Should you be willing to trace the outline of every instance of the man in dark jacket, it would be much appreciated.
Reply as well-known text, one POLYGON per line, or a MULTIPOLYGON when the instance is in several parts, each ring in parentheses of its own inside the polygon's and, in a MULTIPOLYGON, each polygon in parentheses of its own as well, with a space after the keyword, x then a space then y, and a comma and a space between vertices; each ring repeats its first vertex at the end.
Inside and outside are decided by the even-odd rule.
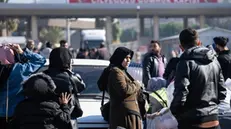
POLYGON ((65 40, 61 40, 60 43, 60 47, 67 48, 69 47, 67 41, 65 40))
POLYGON ((145 86, 146 87, 147 87, 148 81, 153 77, 163 77, 164 71, 165 71, 166 59, 162 54, 161 56, 161 49, 160 45, 158 41, 151 41, 150 47, 151 45, 151 51, 146 54, 145 54, 143 62, 143 82, 145 86))
POLYGON ((176 74, 175 83, 174 98, 171 104, 170 108, 173 114, 177 118, 179 125, 179 129, 202 129, 206 128, 213 129, 219 129, 218 112, 218 105, 221 101, 225 99, 226 95, 226 90, 224 87, 224 80, 219 62, 217 60, 214 51, 204 47, 198 46, 201 44, 198 38, 198 33, 193 29, 189 28, 182 31, 179 36, 181 47, 184 52, 181 56, 177 67, 176 74))
POLYGON ((174 80, 175 76, 176 68, 179 61, 179 58, 178 57, 174 57, 170 59, 166 67, 164 75, 163 74, 164 79, 168 80, 167 81, 167 85, 168 85, 174 80))
POLYGON ((227 78, 231 78, 231 72, 230 74, 231 66, 231 53, 227 46, 227 44, 229 40, 228 38, 222 37, 216 37, 213 39, 216 45, 216 49, 218 50, 218 56, 219 54, 218 58, 217 58, 221 66, 223 74, 225 81, 227 78))
POLYGON ((59 94, 63 92, 71 93, 73 96, 73 101, 71 101, 76 103, 74 105, 70 103, 70 106, 75 106, 74 110, 71 115, 74 118, 82 116, 82 114, 81 109, 78 109, 79 104, 77 96, 77 94, 81 92, 85 89, 85 85, 80 76, 73 75, 75 74, 71 72, 72 58, 71 52, 66 48, 62 47, 53 49, 50 55, 49 60, 50 62, 48 70, 44 71, 47 74, 52 78, 54 82, 57 87, 55 91, 58 95, 59 94))

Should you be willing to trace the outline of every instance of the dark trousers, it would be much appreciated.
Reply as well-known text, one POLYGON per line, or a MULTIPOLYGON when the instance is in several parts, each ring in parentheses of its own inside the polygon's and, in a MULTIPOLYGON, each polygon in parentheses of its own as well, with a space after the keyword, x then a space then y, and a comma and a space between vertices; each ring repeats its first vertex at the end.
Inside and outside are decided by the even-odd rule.
POLYGON ((231 129, 230 125, 231 121, 231 112, 227 112, 229 113, 226 113, 222 115, 219 116, 219 122, 221 129, 231 129))
POLYGON ((6 118, 4 117, 0 117, 0 128, 3 129, 7 129, 8 125, 6 121, 6 118))
POLYGON ((195 126, 183 124, 184 125, 180 124, 178 125, 178 129, 221 129, 220 126, 207 128, 202 128, 195 126))

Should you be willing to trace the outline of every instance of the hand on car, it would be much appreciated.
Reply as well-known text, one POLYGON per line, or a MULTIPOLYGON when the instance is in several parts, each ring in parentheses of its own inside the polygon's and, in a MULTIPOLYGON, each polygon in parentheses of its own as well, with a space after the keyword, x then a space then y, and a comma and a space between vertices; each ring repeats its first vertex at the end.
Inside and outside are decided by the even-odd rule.
POLYGON ((71 98, 71 94, 69 94, 66 92, 64 93, 62 93, 60 98, 59 96, 59 100, 60 104, 67 104, 71 98))

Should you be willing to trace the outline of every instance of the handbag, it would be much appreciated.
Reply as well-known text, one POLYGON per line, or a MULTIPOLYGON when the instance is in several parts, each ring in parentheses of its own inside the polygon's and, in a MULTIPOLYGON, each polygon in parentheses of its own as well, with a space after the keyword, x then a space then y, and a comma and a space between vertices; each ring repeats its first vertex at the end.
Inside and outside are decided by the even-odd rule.
POLYGON ((103 90, 103 97, 102 98, 100 110, 101 110, 101 114, 105 121, 109 122, 110 107, 110 101, 104 104, 105 92, 105 90, 103 90))

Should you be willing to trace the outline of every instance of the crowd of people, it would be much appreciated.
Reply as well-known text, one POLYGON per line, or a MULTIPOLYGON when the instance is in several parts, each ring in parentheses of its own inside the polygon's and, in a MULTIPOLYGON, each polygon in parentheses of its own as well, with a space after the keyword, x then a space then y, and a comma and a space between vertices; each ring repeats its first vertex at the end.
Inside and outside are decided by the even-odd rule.
MULTIPOLYGON (((82 48, 78 49, 70 48, 67 41, 66 40, 62 40, 59 43, 61 48, 62 47, 67 48, 71 51, 72 55, 73 58, 84 59, 96 59, 109 60, 110 56, 110 54, 108 50, 103 42, 99 45, 99 48, 82 48)), ((26 49, 27 48, 32 51, 36 53, 41 54, 43 56, 47 59, 49 59, 49 56, 53 48, 54 48, 51 42, 49 42, 49 41, 45 43, 44 47, 35 47, 35 44, 33 40, 28 40, 26 45, 26 49)))
POLYGON ((168 107, 176 120, 177 120, 177 127, 172 127, 162 119, 162 125, 166 123, 166 126, 159 127, 155 127, 155 129, 215 129, 229 129, 228 125, 230 117, 230 87, 225 83, 230 76, 231 60, 230 51, 227 46, 228 39, 224 37, 214 37, 214 44, 206 47, 200 42, 198 33, 194 29, 188 28, 182 31, 179 36, 180 43, 179 45, 183 52, 179 57, 174 57, 167 63, 166 58, 161 53, 160 43, 157 41, 151 41, 150 46, 150 51, 145 55, 142 63, 143 73, 143 82, 144 86, 132 77, 127 71, 130 62, 133 56, 133 51, 122 47, 117 48, 110 59, 110 63, 109 67, 105 69, 98 83, 99 87, 108 86, 104 89, 110 94, 110 108, 109 119, 110 129, 124 128, 129 129, 151 128, 147 124, 148 114, 155 114, 157 117, 159 113, 163 108, 168 107), (168 97, 166 90, 170 86, 174 87, 173 97, 170 103, 168 97), (146 108, 144 103, 147 103, 150 107, 146 108), (108 80, 107 84, 104 83, 108 80))
POLYGON ((0 59, 0 107, 0 124, 2 129, 14 129, 18 128, 23 129, 29 129, 33 128, 38 129, 52 129, 56 128, 63 129, 72 129, 71 118, 76 118, 82 116, 83 112, 79 104, 78 98, 77 94, 81 92, 85 89, 85 84, 79 75, 72 73, 71 68, 72 53, 67 48, 63 47, 56 48, 52 50, 49 56, 49 66, 47 70, 37 73, 37 71, 43 67, 46 62, 46 58, 39 54, 33 52, 33 41, 28 41, 27 48, 23 49, 17 44, 10 44, 1 46, 0 49, 1 54, 0 59))
MULTIPOLYGON (((88 59, 108 59, 110 62, 109 66, 105 68, 98 81, 99 90, 105 90, 110 96, 108 115, 109 129, 124 129, 149 129, 147 124, 148 114, 158 114, 163 108, 168 107, 178 123, 178 129, 221 129, 228 129, 221 114, 227 114, 230 110, 230 87, 225 83, 231 76, 231 53, 227 46, 228 38, 222 37, 214 37, 214 43, 206 47, 201 44, 198 33, 194 29, 189 28, 182 30, 179 36, 180 43, 179 45, 183 52, 180 57, 174 57, 167 62, 165 56, 161 54, 161 44, 157 41, 150 41, 150 50, 144 56, 142 64, 143 73, 141 82, 135 79, 127 70, 134 55, 133 51, 124 47, 118 47, 110 57, 103 43, 99 49, 92 48, 88 54, 88 50, 82 50, 73 57, 88 59), (166 90, 170 84, 174 84, 173 100, 169 101, 166 90)), ((71 71, 72 59, 74 54, 68 48, 67 42, 64 40, 60 41, 60 47, 52 49, 52 45, 48 42, 45 48, 38 53, 35 52, 33 40, 28 40, 26 48, 22 49, 19 45, 13 44, 5 45, 0 47, 0 124, 3 129, 15 128, 28 129, 34 128, 35 129, 72 129, 71 118, 76 118, 81 117, 83 113, 78 100, 78 93, 81 93, 86 87, 80 76, 75 74, 71 71), (49 58, 49 66, 47 70, 37 73, 38 70, 43 67, 46 62, 46 58, 49 58)))

